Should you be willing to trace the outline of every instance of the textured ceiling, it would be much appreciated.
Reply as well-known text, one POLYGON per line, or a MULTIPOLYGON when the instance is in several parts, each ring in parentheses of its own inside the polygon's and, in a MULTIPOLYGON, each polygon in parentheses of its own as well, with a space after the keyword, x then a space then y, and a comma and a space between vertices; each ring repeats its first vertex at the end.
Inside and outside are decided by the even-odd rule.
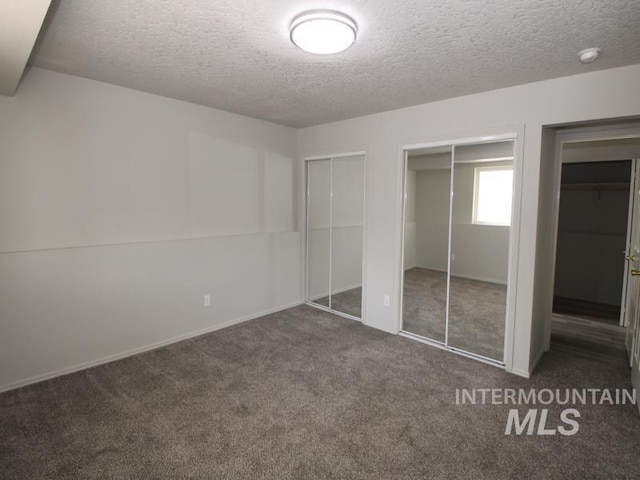
POLYGON ((421 103, 582 72, 640 63, 640 0, 307 0, 65 0, 53 3, 49 16, 31 60, 32 65, 167 96, 292 126, 303 127, 421 103), (288 24, 297 13, 313 8, 339 9, 353 17, 359 25, 358 42, 345 52, 326 57, 303 53, 288 41, 288 24), (604 54, 595 64, 581 65, 577 59, 577 51, 590 46, 600 46, 604 54))

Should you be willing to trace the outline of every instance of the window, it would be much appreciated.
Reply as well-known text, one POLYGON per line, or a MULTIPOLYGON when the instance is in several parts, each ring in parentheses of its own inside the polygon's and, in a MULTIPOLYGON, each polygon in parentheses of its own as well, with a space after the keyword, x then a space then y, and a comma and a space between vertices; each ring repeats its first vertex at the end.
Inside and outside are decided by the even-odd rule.
POLYGON ((509 166, 502 166, 498 167, 479 167, 475 169, 474 203, 473 216, 473 224, 510 226, 511 222, 513 179, 513 169, 509 166))

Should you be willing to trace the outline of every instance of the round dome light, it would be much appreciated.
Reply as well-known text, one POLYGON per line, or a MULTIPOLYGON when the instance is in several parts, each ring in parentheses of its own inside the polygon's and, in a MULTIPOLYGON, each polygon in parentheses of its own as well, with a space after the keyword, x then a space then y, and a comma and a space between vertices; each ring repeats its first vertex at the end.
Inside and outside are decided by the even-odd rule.
POLYGON ((306 52, 325 55, 341 52, 353 44, 356 40, 357 26, 354 20, 340 12, 316 10, 302 13, 293 19, 290 29, 290 39, 297 46, 306 52))

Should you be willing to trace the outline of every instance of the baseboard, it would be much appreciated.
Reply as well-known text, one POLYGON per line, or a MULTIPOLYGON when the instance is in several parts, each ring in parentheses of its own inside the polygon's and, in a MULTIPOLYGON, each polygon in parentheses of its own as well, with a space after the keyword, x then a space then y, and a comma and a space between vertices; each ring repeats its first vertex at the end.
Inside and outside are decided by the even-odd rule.
POLYGON ((515 368, 508 372, 524 378, 529 379, 531 375, 528 371, 519 369, 517 368, 515 368))
MULTIPOLYGON (((341 288, 332 292, 332 295, 334 295, 342 293, 353 289, 362 287, 362 283, 358 283, 344 287, 341 288)), ((318 294, 313 297, 308 300, 310 301, 314 301, 328 296, 330 292, 327 292, 323 294, 318 294)))
POLYGON ((499 285, 503 285, 506 286, 507 282, 503 280, 501 280, 476 276, 460 274, 456 274, 452 273, 451 276, 454 277, 462 278, 477 281, 499 285))
POLYGON ((529 379, 533 373, 543 356, 545 352, 544 348, 540 350, 529 367, 529 369, 525 370, 517 368, 513 368, 510 372, 521 377, 529 379))
POLYGON ((584 299, 565 297, 554 295, 553 300, 553 312, 556 313, 571 315, 585 315, 609 320, 613 323, 619 323, 621 306, 616 304, 608 304, 584 299))
POLYGON ((69 374, 122 359, 196 337, 232 326, 267 315, 288 309, 297 306, 302 305, 304 301, 296 301, 296 302, 266 310, 253 314, 227 321, 220 324, 151 344, 91 361, 39 375, 23 380, 0 386, 0 393, 19 388, 32 384, 69 374))
MULTIPOLYGON (((489 283, 501 285, 507 285, 507 282, 503 280, 477 276, 463 274, 451 272, 451 276, 461 278, 489 283)), ((420 268, 439 272, 443 273, 447 273, 446 269, 437 268, 426 266, 419 265, 414 268, 420 268)))
POLYGON ((545 353, 544 347, 543 349, 542 347, 534 359, 529 368, 529 377, 531 376, 537 367, 542 358, 545 353))
POLYGON ((385 327, 382 327, 377 324, 366 322, 364 319, 360 322, 365 326, 393 335, 398 335, 399 331, 394 329, 390 329, 385 327))
POLYGON ((422 265, 416 264, 414 268, 418 268, 430 270, 443 273, 447 273, 447 270, 439 267, 435 267, 422 265))

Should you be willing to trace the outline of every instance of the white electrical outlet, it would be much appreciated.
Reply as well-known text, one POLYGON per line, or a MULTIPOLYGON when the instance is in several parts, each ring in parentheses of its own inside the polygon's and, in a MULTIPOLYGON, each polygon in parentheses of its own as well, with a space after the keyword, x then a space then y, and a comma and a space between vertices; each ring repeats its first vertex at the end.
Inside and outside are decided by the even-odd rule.
POLYGON ((390 304, 390 299, 389 295, 384 295, 384 300, 383 298, 384 306, 388 307, 390 304))
POLYGON ((456 257, 455 259, 455 253, 452 253, 451 256, 451 261, 455 261, 456 257))
POLYGON ((204 305, 205 307, 209 307, 211 304, 211 296, 209 294, 205 294, 207 295, 204 295, 204 305))

